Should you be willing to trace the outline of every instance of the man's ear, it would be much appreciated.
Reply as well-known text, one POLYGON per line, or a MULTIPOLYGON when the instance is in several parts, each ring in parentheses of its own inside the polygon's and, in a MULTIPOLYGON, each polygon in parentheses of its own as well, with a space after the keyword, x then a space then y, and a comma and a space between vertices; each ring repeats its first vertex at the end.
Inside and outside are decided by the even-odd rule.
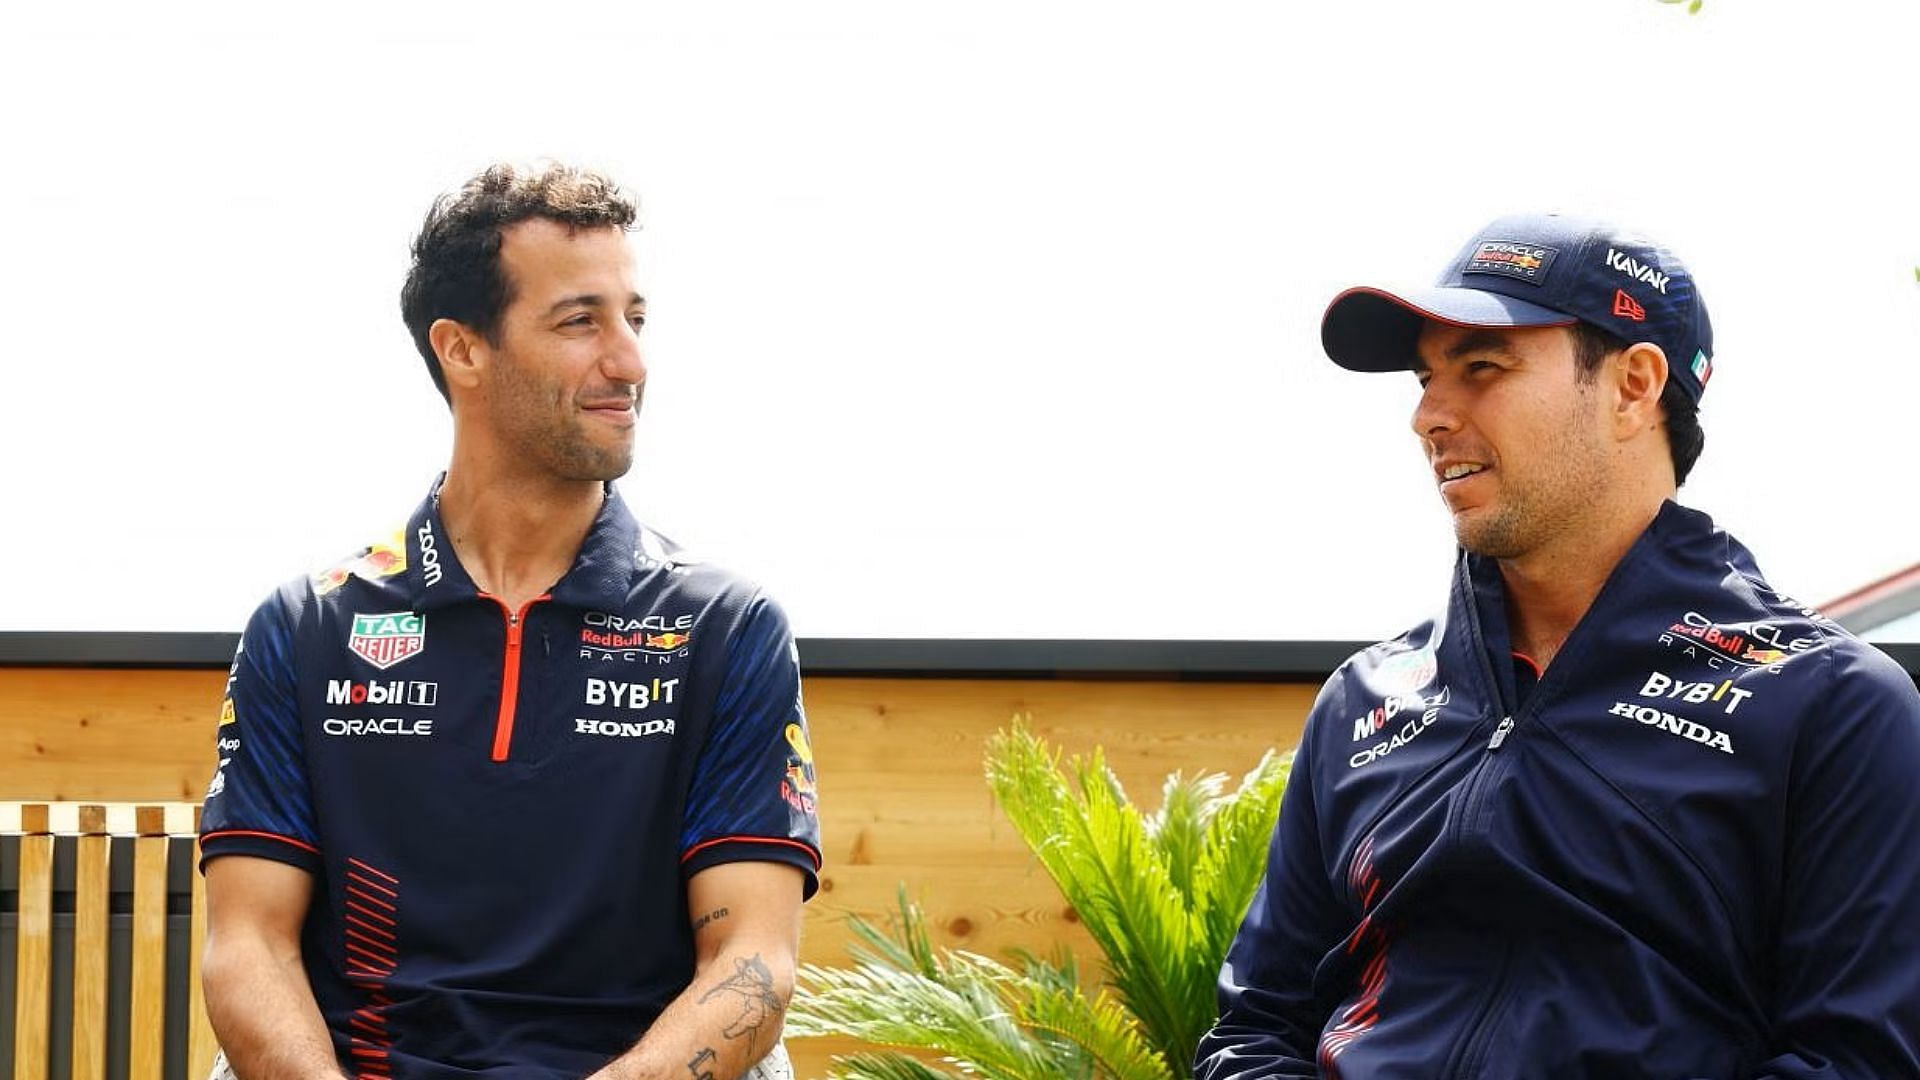
POLYGON ((484 339, 475 330, 455 320, 442 318, 434 321, 429 328, 429 341, 441 366, 443 375, 449 388, 457 385, 468 389, 477 385, 486 360, 484 339))
POLYGON ((1661 347, 1650 342, 1640 342, 1629 346, 1616 357, 1614 379, 1617 394, 1614 407, 1615 433, 1622 438, 1659 426, 1663 417, 1659 403, 1669 376, 1668 362, 1661 347))

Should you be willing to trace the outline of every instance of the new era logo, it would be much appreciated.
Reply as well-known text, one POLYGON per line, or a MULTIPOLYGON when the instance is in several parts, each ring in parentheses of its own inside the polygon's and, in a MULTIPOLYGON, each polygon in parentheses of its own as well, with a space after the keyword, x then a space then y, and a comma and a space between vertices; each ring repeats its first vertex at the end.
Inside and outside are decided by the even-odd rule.
POLYGON ((1616 290, 1613 301, 1612 314, 1617 317, 1626 318, 1636 322, 1643 322, 1646 318, 1646 312, 1643 306, 1623 290, 1616 290))

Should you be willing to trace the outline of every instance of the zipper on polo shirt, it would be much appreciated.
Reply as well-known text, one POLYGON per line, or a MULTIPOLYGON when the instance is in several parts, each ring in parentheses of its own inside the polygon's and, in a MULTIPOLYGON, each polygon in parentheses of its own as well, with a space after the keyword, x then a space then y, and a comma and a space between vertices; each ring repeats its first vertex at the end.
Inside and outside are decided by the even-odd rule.
POLYGON ((486 593, 479 593, 482 597, 493 601, 500 609, 506 621, 506 634, 500 700, 490 758, 494 762, 505 762, 509 756, 516 710, 520 671, 522 640, 526 614, 534 604, 550 599, 550 594, 543 594, 530 600, 516 612, 509 610, 503 600, 486 593))

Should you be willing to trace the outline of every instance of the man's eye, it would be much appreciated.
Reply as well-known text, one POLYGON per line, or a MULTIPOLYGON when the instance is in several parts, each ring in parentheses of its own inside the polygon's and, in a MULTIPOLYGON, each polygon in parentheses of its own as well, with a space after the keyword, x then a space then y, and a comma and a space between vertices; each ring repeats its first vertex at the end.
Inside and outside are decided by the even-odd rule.
POLYGON ((591 324, 591 317, 583 313, 566 319, 562 324, 564 326, 585 326, 591 324))
POLYGON ((1472 361, 1467 365, 1469 372, 1478 372, 1488 370, 1496 370, 1498 365, 1490 361, 1480 360, 1472 361))
POLYGON ((629 315, 628 320, 633 329, 637 331, 644 327, 646 320, 646 316, 642 314, 629 315))

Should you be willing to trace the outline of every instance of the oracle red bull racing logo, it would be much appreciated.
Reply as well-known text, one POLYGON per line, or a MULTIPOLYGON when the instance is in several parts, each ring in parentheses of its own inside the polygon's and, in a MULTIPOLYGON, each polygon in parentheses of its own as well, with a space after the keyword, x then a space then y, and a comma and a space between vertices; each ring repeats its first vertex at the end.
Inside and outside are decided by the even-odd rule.
POLYGON ((425 621, 423 615, 406 612, 382 614, 354 614, 352 628, 348 641, 348 649, 378 669, 385 670, 422 652, 425 645, 425 621))
POLYGON ((692 614, 676 616, 650 615, 636 618, 601 612, 587 612, 584 618, 579 641, 582 658, 639 660, 652 656, 682 655, 690 644, 695 618, 692 614))
POLYGON ((1728 663, 1750 668, 1776 669, 1794 656, 1813 646, 1818 638, 1790 636, 1790 631, 1779 625, 1762 621, 1728 624, 1718 623, 1697 612, 1689 611, 1659 635, 1659 643, 1691 656, 1704 656, 1709 667, 1717 669, 1728 663))

